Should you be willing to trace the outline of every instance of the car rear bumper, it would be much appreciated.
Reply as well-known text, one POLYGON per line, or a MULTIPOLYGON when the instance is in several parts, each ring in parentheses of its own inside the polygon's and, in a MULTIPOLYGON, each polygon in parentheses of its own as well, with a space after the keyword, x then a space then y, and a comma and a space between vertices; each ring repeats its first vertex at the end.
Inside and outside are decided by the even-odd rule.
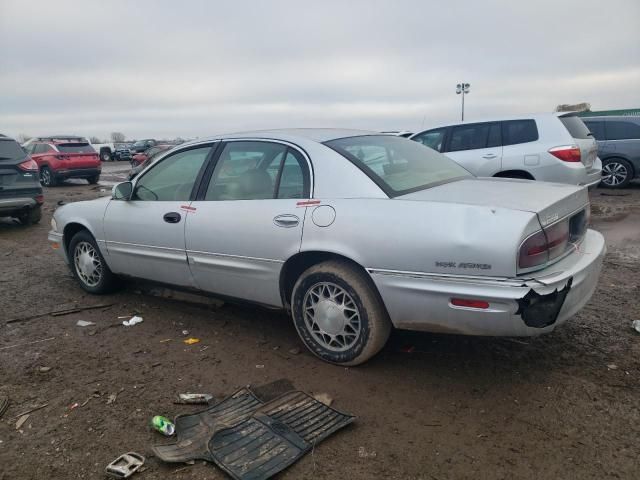
POLYGON ((369 269, 370 274, 380 293, 394 326, 398 328, 435 332, 491 336, 532 336, 551 331, 577 313, 589 300, 595 290, 606 249, 604 239, 600 233, 589 229, 584 240, 577 251, 562 260, 527 278, 490 278, 436 275, 385 271, 369 269), (487 301, 490 307, 483 309, 455 306, 450 302, 452 298, 487 301))
POLYGON ((101 169, 97 168, 87 168, 83 169, 76 169, 57 171, 53 173, 58 179, 81 178, 89 178, 101 175, 101 169))
POLYGON ((17 198, 0 199, 0 216, 7 215, 16 212, 36 207, 39 204, 34 197, 15 197, 17 198))

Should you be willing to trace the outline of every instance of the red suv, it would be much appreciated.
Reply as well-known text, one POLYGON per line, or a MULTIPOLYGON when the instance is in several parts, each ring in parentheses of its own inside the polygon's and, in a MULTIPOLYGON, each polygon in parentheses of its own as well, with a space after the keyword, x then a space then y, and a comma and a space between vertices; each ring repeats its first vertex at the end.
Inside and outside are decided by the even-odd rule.
POLYGON ((38 165, 40 173, 40 180, 43 185, 49 187, 54 186, 59 182, 69 178, 86 178, 90 184, 97 184, 101 171, 101 164, 99 156, 87 140, 81 137, 56 136, 58 137, 40 137, 30 141, 24 147, 38 165))

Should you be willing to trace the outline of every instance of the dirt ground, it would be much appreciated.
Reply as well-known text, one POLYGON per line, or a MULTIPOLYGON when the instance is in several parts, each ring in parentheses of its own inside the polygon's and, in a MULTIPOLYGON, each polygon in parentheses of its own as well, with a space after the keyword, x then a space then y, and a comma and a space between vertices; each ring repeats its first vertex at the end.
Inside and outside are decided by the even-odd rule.
POLYGON ((0 393, 9 395, 11 404, 0 420, 0 479, 104 478, 104 466, 121 454, 132 450, 147 455, 146 469, 132 478, 147 479, 227 479, 215 466, 197 462, 194 466, 164 464, 151 455, 150 446, 166 440, 148 426, 152 416, 198 411, 199 407, 173 404, 177 392, 209 392, 219 399, 246 385, 258 386, 280 380, 306 392, 330 394, 336 408, 357 415, 357 422, 327 439, 278 478, 350 479, 569 479, 640 478, 640 334, 631 329, 631 322, 640 318, 640 184, 621 191, 593 190, 592 227, 606 233, 609 249, 597 291, 586 308, 558 330, 546 336, 525 339, 464 337, 395 331, 382 353, 361 368, 343 368, 323 363, 304 350, 289 319, 280 313, 226 304, 218 309, 138 293, 132 286, 112 295, 97 297, 83 293, 46 240, 50 217, 58 202, 89 199, 108 192, 108 182, 119 178, 105 174, 106 192, 79 182, 46 190, 45 216, 39 226, 23 227, 2 219, 0 226, 0 393), (112 304, 103 308, 60 316, 45 313, 76 305, 112 304), (117 317, 139 312, 145 321, 133 327, 123 327, 117 317), (17 431, 15 422, 20 414, 46 403, 46 407, 33 412, 17 431), (42 313, 46 315, 30 320, 6 324, 6 320, 42 313), (185 346, 183 329, 202 342, 185 346), (96 322, 93 327, 76 327, 77 320, 96 322), (108 404, 109 395, 116 393, 118 399, 108 404))

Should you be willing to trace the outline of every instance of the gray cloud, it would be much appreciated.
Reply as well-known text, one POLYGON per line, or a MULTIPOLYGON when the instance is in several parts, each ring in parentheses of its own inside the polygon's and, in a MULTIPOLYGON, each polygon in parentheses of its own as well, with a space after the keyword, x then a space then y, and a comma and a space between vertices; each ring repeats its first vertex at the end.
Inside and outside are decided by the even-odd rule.
POLYGON ((459 118, 459 99, 454 93, 454 84, 463 79, 473 84, 466 108, 468 118, 536 111, 550 111, 556 104, 589 101, 597 109, 636 107, 640 105, 640 32, 637 28, 640 4, 635 0, 601 2, 580 0, 520 2, 508 1, 460 2, 430 1, 231 1, 56 1, 0 0, 0 45, 4 45, 0 69, 0 129, 11 134, 69 133, 104 136, 114 130, 123 131, 130 137, 161 136, 201 136, 225 131, 292 126, 338 126, 377 129, 416 129, 459 118))

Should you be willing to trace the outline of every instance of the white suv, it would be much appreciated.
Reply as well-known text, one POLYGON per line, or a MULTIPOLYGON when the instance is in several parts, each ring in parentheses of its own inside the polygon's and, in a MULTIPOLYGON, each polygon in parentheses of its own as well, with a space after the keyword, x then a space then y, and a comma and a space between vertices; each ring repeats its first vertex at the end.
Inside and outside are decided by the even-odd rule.
POLYGON ((519 178, 595 187, 601 180, 602 163, 597 155, 597 144, 589 130, 575 113, 547 113, 505 118, 490 119, 477 122, 468 122, 435 128, 415 134, 410 138, 446 155, 477 176, 519 178))

